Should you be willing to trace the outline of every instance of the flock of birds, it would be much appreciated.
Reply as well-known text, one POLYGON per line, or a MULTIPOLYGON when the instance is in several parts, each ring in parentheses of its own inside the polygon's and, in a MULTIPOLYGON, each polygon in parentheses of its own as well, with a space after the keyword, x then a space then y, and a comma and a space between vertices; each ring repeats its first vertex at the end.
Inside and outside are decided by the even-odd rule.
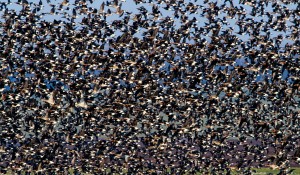
POLYGON ((300 119, 299 108, 300 42, 299 38, 300 4, 298 0, 226 0, 222 1, 172 0, 132 0, 131 9, 126 9, 122 5, 126 0, 107 0, 96 7, 93 0, 58 1, 39 1, 19 0, 15 3, 9 0, 0 4, 2 12, 0 32, 0 93, 0 172, 47 174, 68 174, 71 168, 75 174, 85 173, 102 174, 194 174, 198 172, 205 174, 231 174, 234 168, 243 175, 254 173, 250 167, 269 167, 280 170, 280 174, 292 174, 291 166, 298 166, 300 161, 299 129, 300 119), (46 21, 43 16, 53 16, 62 15, 61 19, 46 21), (166 17, 161 13, 165 10, 172 15, 166 17), (232 20, 236 21, 235 28, 229 27, 232 20), (47 4, 51 7, 47 13, 43 7, 47 4), (22 8, 18 11, 8 6, 18 6, 22 8), (113 20, 108 19, 113 15, 118 17, 113 20), (199 17, 206 20, 198 21, 199 17))

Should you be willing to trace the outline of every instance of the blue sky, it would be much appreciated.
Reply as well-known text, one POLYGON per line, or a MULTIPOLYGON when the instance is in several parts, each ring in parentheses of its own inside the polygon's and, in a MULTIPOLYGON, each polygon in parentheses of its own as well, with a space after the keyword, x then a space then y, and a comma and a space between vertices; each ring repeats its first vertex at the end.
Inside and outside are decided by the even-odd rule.
MULTIPOLYGON (((140 12, 136 9, 142 6, 146 8, 150 13, 152 7, 151 3, 143 3, 136 5, 133 0, 119 0, 122 4, 122 9, 128 12, 132 12, 132 15, 140 12)), ((237 19, 233 19, 227 18, 228 24, 227 26, 223 25, 221 31, 223 31, 231 27, 235 30, 232 32, 238 32, 238 28, 236 25, 237 19)), ((187 16, 191 19, 195 16, 198 21, 198 26, 203 26, 209 21, 204 17, 202 17, 198 14, 192 14, 187 16)), ((64 20, 63 15, 59 14, 60 15, 55 15, 45 14, 43 17, 44 20, 49 21, 53 21, 54 19, 59 20, 64 20)), ((162 8, 166 6, 163 2, 162 4, 159 4, 160 10, 162 14, 161 18, 164 18, 168 16, 171 17, 173 16, 173 11, 169 11, 162 8)), ((248 5, 243 5, 239 4, 239 0, 233 0, 233 5, 239 8, 242 6, 246 11, 248 15, 253 8, 248 5)), ((19 11, 22 9, 22 5, 16 4, 17 0, 11 0, 11 4, 7 6, 9 10, 12 9, 19 11)), ((94 8, 99 9, 103 1, 101 0, 96 0, 91 4, 89 0, 87 0, 87 5, 94 8)), ((49 13, 52 7, 48 4, 46 0, 42 0, 44 6, 39 13, 49 13)), ((185 0, 186 3, 192 2, 192 3, 203 6, 202 8, 209 8, 208 4, 204 4, 202 0, 199 0, 195 3, 194 0, 185 0)), ((282 32, 278 32, 271 29, 271 38, 280 35, 287 35, 291 33, 288 29, 287 33, 282 32)), ((125 16, 121 18, 118 15, 114 14, 106 18, 110 22, 117 19, 121 19, 125 16)), ((258 17, 248 16, 255 21, 260 21, 262 20, 266 22, 267 18, 266 16, 258 17)), ((70 0, 70 4, 69 6, 70 10, 63 10, 68 13, 71 14, 74 7, 74 0, 70 0)), ((51 4, 56 5, 56 9, 61 4, 62 0, 51 0, 51 4)), ((295 4, 292 3, 288 5, 280 4, 286 7, 291 10, 296 8, 295 4)), ((238 35, 243 41, 247 41, 249 38, 249 36, 243 35, 238 35)), ((271 2, 265 9, 266 12, 272 12, 271 2)), ((79 15, 75 22, 80 22, 85 15, 79 15)), ((180 27, 179 19, 175 19, 175 28, 180 27)), ((220 7, 224 0, 213 0, 212 2, 217 2, 220 7)), ((287 42, 292 43, 293 41, 285 39, 282 43, 284 46, 287 42)), ((222 12, 218 17, 221 19, 226 15, 222 12)), ((293 25, 288 19, 286 22, 287 26, 293 25)), ((105 9, 110 8, 113 13, 115 8, 106 6, 105 9)), ((38 0, 28 0, 28 2, 33 2, 38 3, 38 0)), ((116 36, 122 33, 117 31, 116 31, 116 36)), ((203 36, 205 38, 209 41, 209 37, 203 36)), ((230 6, 228 2, 227 2, 226 6, 230 6)), ((199 9, 198 12, 202 12, 199 9)), ((3 12, 0 13, 2 16, 3 12)), ((276 17, 276 14, 273 15, 276 17)), ((66 9, 66 7, 63 8, 66 9)))
MULTIPOLYGON (((128 12, 132 12, 131 18, 135 14, 139 13, 138 9, 142 6, 146 8, 150 14, 151 13, 152 5, 151 3, 145 3, 137 4, 137 6, 133 0, 121 0, 118 2, 122 3, 122 9, 128 12)), ((48 14, 52 7, 48 4, 46 0, 42 0, 44 6, 38 14, 44 14, 42 19, 48 21, 59 20, 66 20, 62 14, 54 15, 48 14)), ((234 33, 238 32, 238 28, 236 24, 237 19, 226 18, 228 25, 223 25, 221 31, 225 31, 231 27, 234 33)), ((203 27, 208 22, 207 18, 203 17, 201 17, 199 13, 195 14, 188 15, 189 19, 191 19, 194 17, 198 20, 197 25, 203 27)), ((174 12, 173 11, 165 10, 164 7, 167 6, 163 3, 158 5, 162 15, 160 18, 172 17, 174 12)), ((16 4, 17 0, 12 0, 11 3, 7 6, 9 10, 13 9, 18 12, 22 9, 22 5, 16 4)), ((244 5, 238 4, 239 0, 233 0, 233 5, 239 8, 243 7, 248 15, 251 11, 252 7, 248 5, 244 5)), ((285 36, 290 34, 291 30, 287 30, 287 33, 282 32, 278 32, 270 28, 270 38, 277 37, 275 36, 281 35, 285 36)), ((187 0, 185 2, 187 3, 191 2, 202 7, 197 11, 199 12, 203 11, 201 9, 209 8, 208 4, 203 4, 203 1, 199 0, 195 3, 194 0, 187 0)), ((87 5, 94 8, 99 9, 103 1, 101 0, 96 0, 91 4, 89 0, 87 0, 87 5)), ((123 15, 120 19, 119 15, 113 14, 107 17, 107 22, 110 23, 115 20, 122 19, 125 17, 123 15)), ((255 21, 263 21, 267 23, 267 16, 255 17, 249 15, 247 16, 255 21)), ((71 14, 74 7, 74 0, 70 0, 69 10, 66 10, 66 6, 63 7, 64 10, 60 12, 66 12, 71 14)), ((250 39, 250 35, 242 35, 236 34, 238 38, 245 42, 250 39)), ((78 18, 74 19, 80 29, 80 23, 85 15, 78 14, 78 18)), ((51 4, 56 6, 56 10, 58 8, 62 1, 63 0, 51 0, 51 4)), ((292 3, 288 5, 280 4, 280 5, 292 10, 296 8, 295 4, 292 3)), ((179 28, 181 26, 180 19, 174 19, 175 28, 179 28)), ((293 44, 293 41, 285 38, 280 45, 283 46, 287 43, 293 44)), ((243 65, 245 60, 246 59, 241 58, 236 60, 236 65, 243 65)), ((266 12, 272 13, 271 2, 265 9, 266 12)), ((139 33, 136 34, 137 37, 142 37, 141 35, 143 31, 146 31, 146 29, 140 29, 139 33)), ((201 37, 205 38, 209 43, 210 41, 209 33, 208 35, 202 35, 201 37)), ((226 17, 224 13, 220 13, 217 18, 223 19, 223 17, 226 17)), ((217 2, 219 7, 224 1, 218 0, 209 2, 217 2)), ((113 13, 116 8, 104 6, 106 11, 109 7, 113 13)), ((288 19, 286 22, 287 27, 293 25, 288 19)), ((122 32, 117 30, 114 37, 122 34, 122 32)), ((27 0, 30 2, 38 3, 38 0, 27 0)), ((287 76, 288 71, 284 71, 283 78, 287 76)), ((263 76, 258 76, 258 82, 262 77, 263 76)), ((35 5, 31 5, 32 11, 35 5)), ((164 65, 168 68, 168 62, 164 65)), ((229 3, 227 2, 226 6, 229 7, 229 3)), ((193 40, 187 42, 193 43, 193 40)), ((274 17, 278 16, 274 13, 274 17)), ((0 14, 2 16, 3 11, 0 14)), ((1 19, 2 22, 5 19, 1 19)), ((293 18, 291 16, 290 20, 293 18)), ((132 23, 132 20, 129 21, 132 23)))

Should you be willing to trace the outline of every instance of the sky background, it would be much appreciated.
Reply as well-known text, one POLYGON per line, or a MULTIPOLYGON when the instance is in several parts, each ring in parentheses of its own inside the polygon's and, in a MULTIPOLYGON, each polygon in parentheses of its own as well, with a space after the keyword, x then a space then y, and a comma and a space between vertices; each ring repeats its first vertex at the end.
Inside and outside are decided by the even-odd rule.
MULTIPOLYGON (((142 6, 146 8, 150 14, 152 7, 152 3, 141 3, 136 5, 133 0, 119 0, 122 4, 122 9, 128 12, 132 12, 132 17, 134 13, 135 14, 139 13, 138 8, 142 6)), ((223 25, 221 31, 224 31, 230 27, 231 27, 235 30, 232 32, 238 32, 238 28, 236 24, 237 19, 233 19, 227 18, 228 26, 223 25)), ((198 26, 203 27, 208 21, 206 17, 202 17, 198 14, 192 14, 188 15, 191 20, 194 16, 198 21, 198 26)), ((53 21, 54 19, 59 20, 65 20, 61 14, 55 15, 48 14, 44 14, 43 19, 47 21, 53 21)), ((161 18, 164 18, 168 16, 172 17, 174 12, 163 9, 166 5, 163 3, 158 5, 160 10, 162 14, 161 18)), ((241 6, 246 10, 247 14, 251 14, 252 6, 239 4, 239 0, 233 0, 233 5, 239 8, 241 6)), ((11 0, 11 4, 7 5, 8 9, 13 9, 17 11, 17 12, 21 10, 22 6, 15 3, 19 0, 11 0)), ((99 9, 102 3, 107 1, 99 0, 94 0, 92 4, 87 0, 87 5, 94 8, 99 9)), ((49 13, 52 7, 48 4, 46 0, 42 0, 44 6, 39 13, 49 13)), ((203 6, 202 8, 208 8, 208 3, 204 4, 202 0, 198 0, 196 3, 194 0, 185 0, 186 3, 192 2, 192 3, 203 6)), ((280 35, 278 34, 285 35, 291 34, 290 33, 289 29, 286 33, 282 32, 278 32, 271 29, 271 38, 280 35)), ((107 21, 111 22, 115 20, 125 18, 123 16, 120 18, 119 15, 114 14, 107 17, 107 21)), ((258 17, 254 17, 249 15, 247 16, 255 21, 260 21, 262 20, 267 23, 267 16, 258 17)), ((75 6, 74 5, 74 0, 70 0, 69 6, 70 10, 63 10, 72 15, 72 10, 75 6)), ((56 9, 61 4, 62 0, 51 0, 51 4, 56 5, 56 9)), ((286 7, 291 10, 296 9, 296 4, 292 3, 288 5, 280 4, 286 7)), ((241 39, 246 42, 250 37, 246 35, 241 35, 235 34, 241 39)), ((222 5, 225 0, 210 0, 210 2, 217 2, 218 6, 222 5)), ((181 24, 180 23, 180 19, 175 19, 175 28, 179 28, 181 24)), ((269 12, 272 13, 271 3, 265 8, 265 12, 269 12)), ((85 15, 79 15, 78 13, 78 17, 74 22, 80 22, 85 15)), ((288 42, 289 44, 294 42, 291 40, 286 39, 282 41, 282 45, 284 45, 288 42)), ((222 12, 218 17, 221 19, 226 16, 222 12)), ((28 2, 38 3, 38 0, 28 0, 28 2)), ((291 26, 293 24, 287 20, 286 22, 287 26, 291 26)), ((110 8, 113 13, 115 8, 106 6, 105 9, 110 8)), ((209 41, 210 40, 208 36, 202 36, 209 41)), ((122 33, 117 31, 116 31, 116 36, 122 33)), ((226 6, 230 6, 227 1, 226 6)), ((0 14, 2 17, 3 10, 0 14)), ((197 12, 201 12, 200 8, 197 12)), ((274 18, 278 15, 274 14, 274 18)), ((34 6, 32 4, 32 11, 34 6)), ((137 36, 140 37, 138 33, 137 36)), ((66 9, 66 7, 63 8, 66 9)), ((3 19, 0 20, 3 21, 3 19)))
MULTIPOLYGON (((67 19, 62 17, 65 15, 59 14, 55 15, 49 14, 51 9, 51 5, 55 5, 56 11, 58 11, 57 9, 62 2, 62 0, 51 0, 50 5, 46 0, 42 0, 44 7, 37 13, 43 15, 42 20, 45 20, 51 22, 55 19, 56 20, 68 21, 67 19)), ((132 0, 120 0, 119 3, 122 3, 122 9, 128 12, 132 12, 131 17, 133 18, 134 14, 140 13, 138 8, 144 6, 150 14, 152 11, 152 3, 143 3, 137 4, 132 0)), ((208 22, 207 18, 201 16, 202 9, 209 7, 208 3, 204 4, 202 0, 198 0, 196 3, 194 0, 185 0, 185 4, 191 2, 202 7, 198 10, 198 14, 194 14, 188 15, 189 19, 196 18, 198 27, 204 27, 208 22)), ((236 24, 237 19, 226 18, 228 25, 222 25, 221 32, 226 30, 231 27, 233 29, 233 33, 240 39, 245 42, 250 39, 250 35, 240 35, 236 33, 240 30, 236 24)), ((170 17, 174 19, 175 29, 177 29, 181 26, 180 19, 173 18, 174 11, 164 10, 166 9, 162 8, 166 6, 163 2, 162 4, 157 4, 162 15, 160 18, 170 17)), ((16 3, 19 0, 11 0, 11 3, 7 6, 9 10, 15 10, 18 12, 22 9, 22 5, 16 3)), ((242 7, 245 9, 247 14, 251 14, 252 6, 239 4, 239 0, 233 0, 233 4, 238 8, 242 7)), ((98 0, 94 0, 92 4, 87 0, 87 6, 99 10, 102 3, 107 1, 98 0)), ((286 36, 290 34, 292 30, 287 30, 287 33, 276 31, 270 28, 270 38, 276 37, 279 35, 286 36)), ((66 12, 72 15, 72 11, 75 6, 74 4, 75 0, 69 0, 69 11, 65 5, 62 12, 66 12)), ((250 18, 256 21, 264 21, 266 24, 268 19, 267 16, 255 17, 246 14, 246 18, 250 18)), ((119 18, 119 15, 112 13, 112 15, 107 17, 107 22, 110 23, 115 20, 123 19, 125 15, 119 18)), ((78 17, 74 20, 77 23, 78 31, 81 27, 80 23, 85 15, 81 15, 77 13, 78 17)), ((278 3, 283 7, 285 7, 292 11, 296 8, 296 4, 292 3, 288 5, 278 3)), ((286 43, 293 44, 294 41, 284 38, 280 46, 283 47, 286 43)), ((139 32, 134 35, 137 37, 142 38, 142 33, 147 29, 140 28, 139 32)), ((31 10, 33 10, 35 5, 34 4, 40 2, 37 0, 28 0, 29 3, 31 3, 31 10)), ((268 12, 272 13, 272 3, 269 3, 267 7, 265 8, 265 12, 268 12)), ((236 65, 243 65, 245 60, 246 59, 241 58, 236 60, 236 65)), ((217 2, 218 7, 223 4, 224 0, 213 0, 209 2, 217 2)), ((200 36, 210 42, 210 33, 206 35, 202 35, 200 36)), ((120 30, 116 30, 114 38, 115 38, 123 33, 120 30)), ((217 18, 223 19, 227 15, 224 13, 220 13, 217 18)), ((283 71, 283 80, 287 77, 288 73, 287 71, 283 71)), ((113 13, 116 8, 105 6, 105 12, 109 7, 113 13)), ((291 26, 292 24, 288 19, 286 22, 287 27, 291 26)), ((192 40, 187 40, 187 42, 192 44, 195 42, 192 40)), ((258 76, 257 82, 261 80, 263 76, 258 76)), ((227 1, 226 6, 228 7, 231 5, 227 1)), ((167 67, 170 65, 166 62, 165 66, 167 67)), ((275 19, 278 14, 273 14, 275 19)), ((4 9, 0 14, 2 17, 4 9)), ((1 22, 5 21, 1 17, 1 22)), ((130 20, 130 24, 134 21, 130 20)), ((263 31, 261 34, 264 35, 263 31)), ((289 18, 292 20, 292 17, 289 18)), ((255 47, 252 49, 256 49, 255 47)))

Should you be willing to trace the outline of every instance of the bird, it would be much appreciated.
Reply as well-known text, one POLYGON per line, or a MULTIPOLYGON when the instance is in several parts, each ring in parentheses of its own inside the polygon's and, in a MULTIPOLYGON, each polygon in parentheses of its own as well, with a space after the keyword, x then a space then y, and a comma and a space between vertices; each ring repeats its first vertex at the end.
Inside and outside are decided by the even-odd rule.
POLYGON ((252 174, 252 167, 268 167, 279 170, 279 174, 295 173, 293 166, 299 166, 298 125, 299 55, 298 18, 299 10, 297 1, 238 1, 226 0, 217 2, 173 0, 168 1, 156 0, 137 0, 133 1, 117 0, 96 2, 92 0, 51 2, 19 0, 13 6, 10 1, 0 2, 1 33, 0 38, 1 51, 0 56, 0 127, 2 131, 0 135, 0 173, 5 174, 7 170, 18 175, 22 171, 39 174, 61 172, 67 175, 70 168, 77 174, 83 173, 94 174, 112 174, 125 171, 130 174, 230 174, 235 169, 241 174, 252 174))
POLYGON ((47 100, 44 99, 43 101, 46 102, 51 105, 55 105, 55 102, 54 97, 56 94, 55 90, 54 92, 53 90, 52 92, 47 100))

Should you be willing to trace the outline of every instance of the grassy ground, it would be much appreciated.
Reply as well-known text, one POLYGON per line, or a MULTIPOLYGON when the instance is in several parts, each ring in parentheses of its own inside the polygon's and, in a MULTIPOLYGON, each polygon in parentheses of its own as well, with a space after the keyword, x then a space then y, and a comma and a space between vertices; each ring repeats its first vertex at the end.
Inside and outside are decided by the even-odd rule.
MULTIPOLYGON (((269 168, 253 168, 253 173, 251 174, 256 175, 268 175, 270 173, 275 175, 279 173, 279 170, 273 170, 269 168)), ((295 170, 293 172, 292 174, 296 175, 300 175, 300 168, 290 168, 295 170)), ((232 175, 237 175, 242 173, 238 173, 240 172, 234 170, 233 172, 232 170, 232 175)), ((73 174, 73 170, 70 169, 69 171, 72 175, 73 174)), ((9 175, 13 175, 13 173, 11 172, 6 173, 9 175)), ((200 175, 203 173, 200 172, 196 174, 200 175)), ((109 174, 110 170, 107 170, 107 173, 109 174)), ((84 175, 89 175, 89 173, 85 173, 84 175)), ((119 174, 115 173, 113 174, 117 175, 119 174)), ((126 173, 126 170, 123 172, 126 173)), ((34 175, 34 173, 31 174, 34 175)), ((188 174, 190 173, 185 173, 188 174)))
MULTIPOLYGON (((268 175, 270 173, 276 175, 279 173, 279 170, 273 170, 269 168, 254 168, 251 170, 255 171, 253 173, 253 175, 268 175)), ((290 169, 295 169, 292 174, 296 175, 300 175, 300 168, 292 168, 290 169)), ((237 171, 234 171, 233 170, 232 175, 235 175, 242 174, 237 171)), ((202 173, 201 172, 197 173, 197 174, 201 175, 202 173)), ((190 173, 186 173, 187 175, 190 173)))
MULTIPOLYGON (((279 172, 279 170, 275 170, 268 168, 253 168, 252 171, 253 169, 253 173, 251 174, 256 175, 270 175, 268 174, 277 175, 279 172)), ((294 169, 295 170, 291 173, 294 175, 300 175, 300 168, 291 168, 290 170, 294 169)), ((232 175, 240 175, 243 174, 238 172, 238 171, 233 170, 232 173, 232 175)), ((201 173, 198 174, 201 175, 201 173)))
MULTIPOLYGON (((270 168, 253 168, 252 171, 253 169, 253 173, 251 174, 256 175, 267 175, 271 174, 276 175, 279 173, 279 170, 274 170, 270 168)), ((291 168, 290 170, 294 169, 295 170, 291 173, 295 175, 300 175, 300 168, 291 168)), ((233 172, 232 170, 232 175, 237 175, 242 173, 238 173, 240 172, 234 170, 233 172)))
MULTIPOLYGON (((270 173, 274 174, 278 174, 279 172, 279 170, 273 170, 269 168, 258 168, 260 169, 256 168, 253 168, 254 171, 256 171, 252 174, 255 175, 265 175, 270 173)), ((299 175, 300 175, 300 168, 292 168, 290 169, 295 169, 292 174, 299 175)), ((235 172, 235 174, 239 174, 237 173, 235 172)))

